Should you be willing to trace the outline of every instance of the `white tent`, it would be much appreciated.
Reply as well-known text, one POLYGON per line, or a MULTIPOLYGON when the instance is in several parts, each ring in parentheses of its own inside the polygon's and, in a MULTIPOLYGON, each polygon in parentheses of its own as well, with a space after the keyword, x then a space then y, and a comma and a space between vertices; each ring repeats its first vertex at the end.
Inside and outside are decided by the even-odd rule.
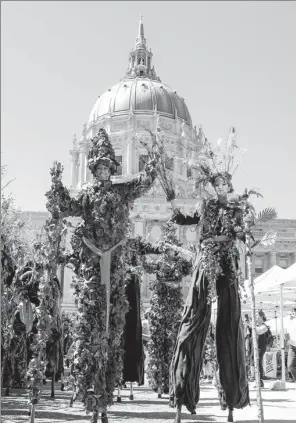
MULTIPOLYGON (((289 313, 292 307, 296 305, 296 262, 287 269, 285 270, 278 266, 274 266, 266 272, 254 280, 254 287, 256 299, 256 307, 264 309, 268 308, 268 312, 274 312, 277 318, 276 314, 278 307, 280 312, 280 325, 281 345, 282 367, 282 380, 285 381, 285 360, 284 337, 284 315, 289 313), (264 308, 260 306, 264 304, 264 308)), ((250 305, 247 301, 245 306, 250 305)))
MULTIPOLYGON (((277 316, 277 318, 274 318, 265 322, 268 327, 270 328, 271 332, 277 334, 279 325, 280 323, 277 316)), ((283 326, 285 330, 286 330, 290 321, 290 316, 288 315, 283 318, 283 326)))
POLYGON ((284 271, 285 270, 280 267, 276 265, 255 279, 254 280, 254 285, 255 295, 256 295, 263 292, 270 292, 271 289, 277 286, 277 284, 284 271))
POLYGON ((284 271, 283 277, 281 281, 285 286, 285 287, 290 288, 295 290, 296 288, 296 262, 284 271))
MULTIPOLYGON (((282 289, 283 302, 282 306, 283 316, 289 315, 291 308, 296 302, 296 276, 294 283, 292 278, 296 275, 289 270, 294 266, 294 273, 296 270, 295 264, 285 270, 278 266, 274 266, 270 269, 258 277, 254 279, 254 287, 256 298, 256 307, 263 310, 268 320, 279 316, 280 308, 280 297, 279 293, 280 289, 280 285, 284 283, 282 289), (288 283, 285 283, 287 279, 288 283)), ((242 309, 245 313, 250 312, 251 308, 250 291, 249 293, 248 281, 245 281, 245 287, 248 299, 242 304, 242 309)))

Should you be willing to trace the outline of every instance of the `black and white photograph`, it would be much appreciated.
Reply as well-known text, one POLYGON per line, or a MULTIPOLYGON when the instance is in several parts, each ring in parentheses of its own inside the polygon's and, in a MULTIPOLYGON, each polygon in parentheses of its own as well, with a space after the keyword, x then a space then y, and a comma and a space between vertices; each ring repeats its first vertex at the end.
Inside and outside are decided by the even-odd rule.
POLYGON ((296 20, 296 1, 108 1, 90 0, 50 1, 1 1, 1 423, 223 423, 296 423, 296 20))

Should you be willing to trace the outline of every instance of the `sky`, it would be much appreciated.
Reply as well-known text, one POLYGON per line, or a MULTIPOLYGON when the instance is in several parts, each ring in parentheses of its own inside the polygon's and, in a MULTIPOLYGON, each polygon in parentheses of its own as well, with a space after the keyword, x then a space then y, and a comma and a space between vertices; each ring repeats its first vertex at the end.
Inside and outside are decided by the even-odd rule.
POLYGON ((265 198, 253 201, 258 210, 270 206, 275 207, 281 219, 296 219, 295 159, 296 145, 296 2, 277 1, 227 2, 221 1, 195 2, 89 1, 2 1, 1 6, 1 163, 7 166, 6 180, 14 179, 6 190, 15 196, 16 204, 24 210, 45 210, 45 193, 50 187, 49 169, 55 159, 64 163, 64 184, 70 185, 70 151, 74 132, 80 140, 83 125, 88 119, 92 107, 98 97, 123 77, 127 67, 129 53, 135 42, 140 14, 142 14, 148 47, 152 49, 156 72, 163 82, 178 92, 186 100, 194 125, 201 125, 208 139, 214 142, 220 137, 226 137, 230 126, 236 126, 239 146, 248 148, 234 177, 234 186, 238 193, 246 187, 259 188, 265 198))

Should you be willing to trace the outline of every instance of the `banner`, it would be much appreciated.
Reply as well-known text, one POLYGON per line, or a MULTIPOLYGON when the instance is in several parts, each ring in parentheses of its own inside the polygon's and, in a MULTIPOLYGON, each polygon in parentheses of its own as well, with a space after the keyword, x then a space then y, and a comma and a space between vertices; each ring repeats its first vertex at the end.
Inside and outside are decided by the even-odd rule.
POLYGON ((266 352, 263 357, 263 368, 265 376, 271 378, 277 378, 277 352, 266 352))

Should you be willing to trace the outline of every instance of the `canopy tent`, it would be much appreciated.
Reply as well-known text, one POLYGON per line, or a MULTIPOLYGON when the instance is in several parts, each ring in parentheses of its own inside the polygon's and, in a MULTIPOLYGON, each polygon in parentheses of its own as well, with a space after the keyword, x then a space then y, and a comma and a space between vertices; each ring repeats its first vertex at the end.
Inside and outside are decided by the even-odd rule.
MULTIPOLYGON (((287 269, 285 270, 278 266, 274 266, 266 272, 254 280, 254 288, 256 299, 256 307, 261 308, 265 311, 267 309, 269 313, 275 313, 274 317, 278 317, 276 313, 278 308, 280 312, 280 337, 282 364, 282 379, 285 383, 285 359, 284 336, 284 316, 290 313, 292 306, 296 306, 296 262, 287 269)), ((250 308, 250 299, 243 305, 250 308)))
POLYGON ((296 288, 296 262, 293 264, 288 268, 284 271, 283 277, 281 281, 285 286, 285 287, 290 288, 295 290, 296 288))
MULTIPOLYGON (((272 333, 277 333, 278 331, 279 325, 280 323, 278 319, 279 316, 276 316, 278 317, 272 319, 265 322, 266 324, 270 329, 272 333)), ((290 316, 288 315, 283 318, 283 324, 284 330, 286 330, 290 321, 290 316)))
MULTIPOLYGON (((289 315, 291 308, 296 302, 296 268, 295 264, 285 270, 276 265, 258 277, 254 279, 254 287, 256 299, 256 307, 263 310, 268 320, 278 317, 280 310, 280 285, 284 284, 282 288, 283 304, 283 316, 289 315), (294 273, 289 269, 294 268, 294 273), (288 283, 285 283, 286 279, 288 283)), ((246 292, 248 298, 242 303, 242 311, 248 314, 251 310, 251 303, 248 282, 246 280, 245 285, 246 292)))

